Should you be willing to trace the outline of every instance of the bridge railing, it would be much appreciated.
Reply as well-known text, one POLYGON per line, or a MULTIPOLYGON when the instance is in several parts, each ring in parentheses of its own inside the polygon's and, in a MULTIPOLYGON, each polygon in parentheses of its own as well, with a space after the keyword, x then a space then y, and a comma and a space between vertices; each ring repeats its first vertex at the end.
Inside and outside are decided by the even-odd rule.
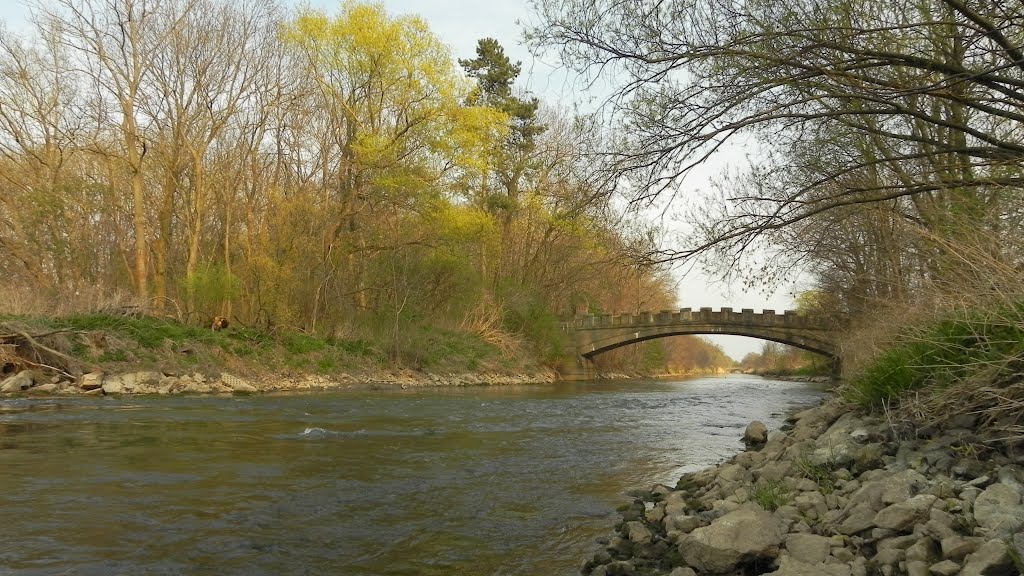
POLYGON ((743 309, 737 312, 727 306, 716 311, 711 308, 700 308, 696 310, 689 308, 656 312, 641 312, 637 314, 606 314, 596 315, 590 314, 578 316, 563 323, 563 329, 591 329, 666 325, 687 323, 700 324, 733 324, 750 326, 815 329, 827 329, 832 328, 825 318, 800 314, 795 311, 789 310, 779 313, 773 310, 766 309, 758 313, 751 309, 743 309))

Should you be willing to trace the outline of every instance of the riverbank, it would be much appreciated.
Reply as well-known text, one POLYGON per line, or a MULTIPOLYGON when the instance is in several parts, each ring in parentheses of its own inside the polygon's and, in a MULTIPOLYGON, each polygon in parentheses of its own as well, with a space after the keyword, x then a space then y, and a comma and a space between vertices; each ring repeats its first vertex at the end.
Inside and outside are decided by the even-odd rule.
POLYGON ((1024 573, 1024 440, 984 431, 980 416, 966 413, 937 426, 919 427, 860 412, 836 399, 792 415, 785 427, 769 432, 753 422, 745 435, 750 447, 721 465, 683 476, 675 487, 655 486, 621 509, 622 519, 605 546, 581 566, 581 573, 588 576, 695 575, 849 576, 886 575, 931 576, 1010 576, 1024 573))
POLYGON ((475 386, 548 384, 558 380, 554 371, 541 371, 525 374, 480 373, 438 374, 416 372, 409 370, 381 370, 328 376, 313 374, 267 374, 256 377, 245 377, 225 372, 212 375, 197 372, 182 374, 149 370, 121 373, 91 372, 76 379, 66 379, 59 376, 48 376, 38 371, 27 370, 0 382, 0 394, 57 395, 69 396, 82 395, 145 394, 246 394, 297 391, 324 391, 384 388, 409 388, 439 386, 475 386))

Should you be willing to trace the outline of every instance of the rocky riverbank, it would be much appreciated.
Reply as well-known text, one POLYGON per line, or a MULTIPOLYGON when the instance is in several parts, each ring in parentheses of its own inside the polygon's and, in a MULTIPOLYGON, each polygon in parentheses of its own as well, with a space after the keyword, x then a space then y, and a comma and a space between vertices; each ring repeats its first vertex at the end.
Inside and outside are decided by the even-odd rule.
POLYGON ((141 371, 116 374, 99 371, 72 378, 46 375, 39 371, 25 370, 0 382, 0 394, 61 395, 172 394, 220 394, 241 393, 245 394, 292 391, 320 391, 373 388, 404 388, 442 386, 506 385, 552 383, 558 378, 554 372, 539 372, 531 374, 471 373, 455 374, 434 374, 407 370, 375 371, 326 377, 318 375, 265 375, 255 378, 248 378, 228 373, 207 374, 196 372, 187 374, 152 371, 141 371))
POLYGON ((744 437, 750 447, 724 464, 682 477, 674 488, 658 485, 621 509, 622 521, 600 551, 582 565, 581 574, 592 576, 695 575, 852 576, 1009 576, 1022 574, 1024 565, 1024 440, 979 430, 980 417, 966 413, 938 427, 918 428, 863 414, 835 400, 793 415, 785 428, 769 432, 759 423, 752 423, 744 437))

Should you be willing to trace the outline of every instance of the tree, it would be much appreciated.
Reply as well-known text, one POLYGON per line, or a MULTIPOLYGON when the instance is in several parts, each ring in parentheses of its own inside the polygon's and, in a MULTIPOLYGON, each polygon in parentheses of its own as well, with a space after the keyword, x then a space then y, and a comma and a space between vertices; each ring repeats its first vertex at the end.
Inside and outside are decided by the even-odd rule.
POLYGON ((645 202, 674 191, 683 176, 730 142, 755 139, 768 148, 753 185, 732 195, 689 246, 647 255, 656 259, 686 258, 719 247, 741 251, 762 235, 841 208, 911 199, 921 223, 941 230, 952 216, 960 227, 991 220, 1004 192, 1024 185, 1021 165, 1024 158, 1024 69, 1017 11, 1007 0, 900 0, 894 4, 837 0, 764 1, 737 5, 726 0, 685 0, 626 2, 607 0, 538 0, 540 23, 528 32, 534 47, 554 47, 566 63, 580 71, 606 72, 619 88, 610 105, 620 115, 625 151, 616 152, 607 182, 629 181, 634 202, 645 202), (823 141, 836 150, 836 154, 820 154, 823 141))

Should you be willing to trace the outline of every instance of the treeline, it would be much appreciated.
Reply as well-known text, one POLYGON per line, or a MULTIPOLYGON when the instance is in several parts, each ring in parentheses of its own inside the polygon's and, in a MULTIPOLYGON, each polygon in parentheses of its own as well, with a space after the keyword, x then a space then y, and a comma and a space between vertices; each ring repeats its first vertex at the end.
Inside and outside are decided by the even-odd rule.
POLYGON ((31 33, 0 32, 0 278, 8 312, 52 313, 87 308, 124 306, 198 325, 223 314, 236 326, 304 331, 334 338, 368 338, 383 344, 394 361, 416 364, 419 338, 437 329, 473 333, 506 354, 544 358, 559 353, 559 317, 580 309, 639 310, 675 306, 671 284, 657 267, 637 267, 624 256, 647 236, 642 225, 622 218, 594 182, 603 136, 592 121, 548 107, 513 86, 520 71, 495 40, 480 40, 476 54, 457 61, 420 17, 391 15, 379 4, 344 2, 335 15, 305 9, 293 14, 273 0, 59 0, 34 3, 31 33))

